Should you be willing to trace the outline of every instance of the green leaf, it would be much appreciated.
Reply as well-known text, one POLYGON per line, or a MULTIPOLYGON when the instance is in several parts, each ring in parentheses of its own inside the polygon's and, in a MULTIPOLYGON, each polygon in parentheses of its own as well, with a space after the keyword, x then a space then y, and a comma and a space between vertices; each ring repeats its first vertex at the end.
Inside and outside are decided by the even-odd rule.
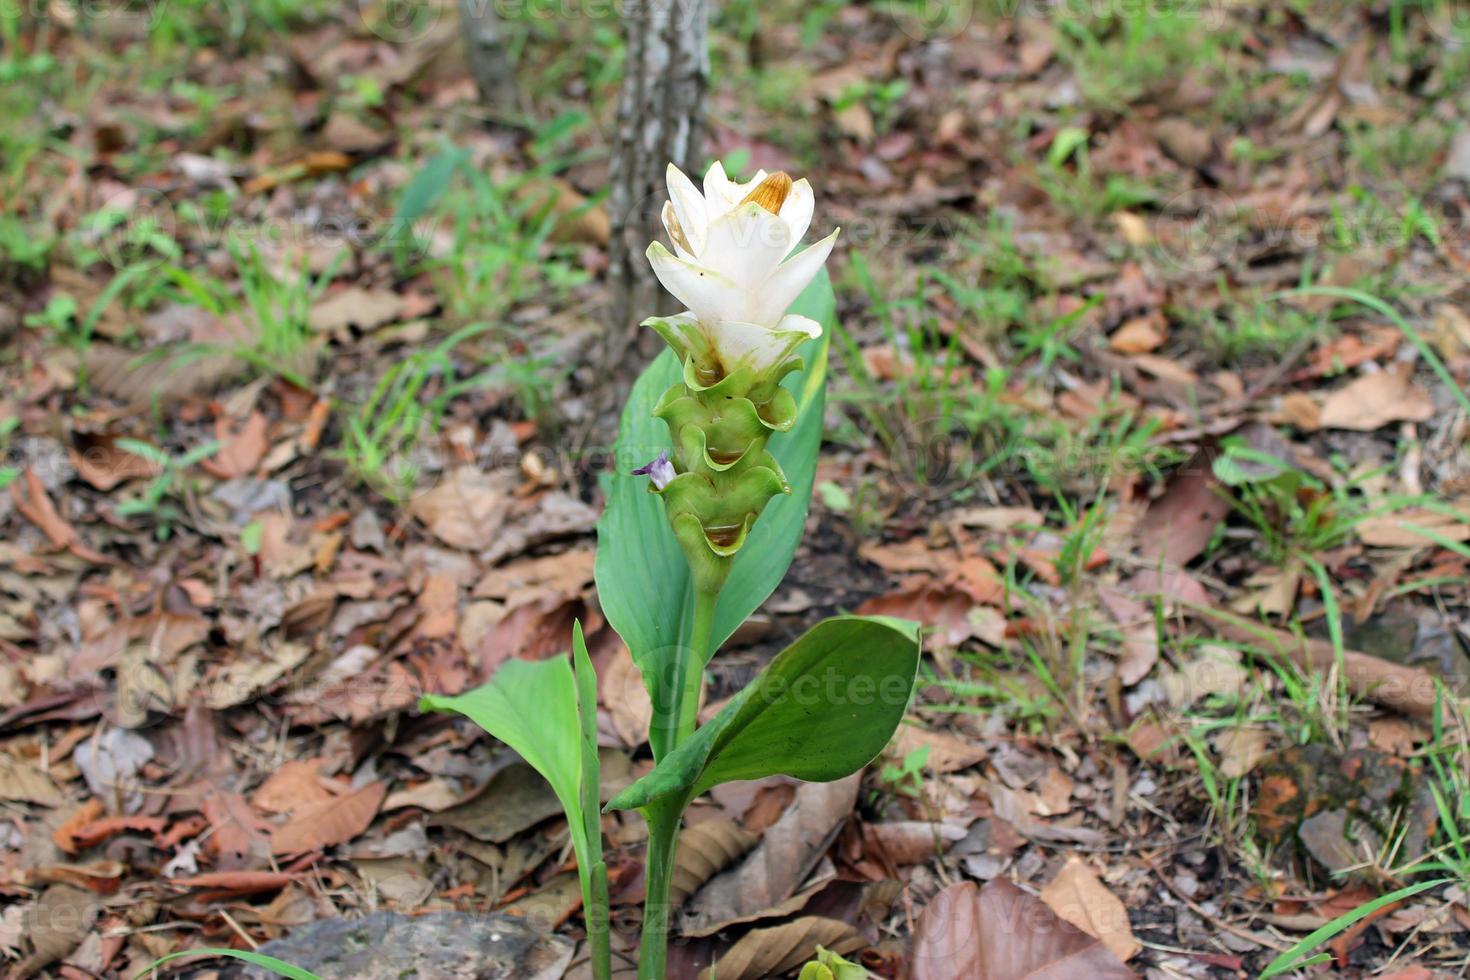
POLYGON ((249 951, 245 951, 226 948, 201 948, 169 954, 157 960, 138 975, 134 980, 140 980, 158 967, 170 961, 186 957, 225 957, 237 959, 268 969, 289 980, 321 980, 316 974, 271 956, 249 951))
POLYGON ((583 778, 582 726, 578 708, 578 684, 568 657, 560 656, 541 661, 507 660, 486 684, 459 696, 426 695, 420 699, 420 709, 460 713, 514 750, 549 782, 567 817, 576 851, 582 864, 590 869, 589 823, 583 810, 581 789, 583 778))
MULTIPOLYGON (((665 390, 683 377, 673 352, 666 350, 639 377, 625 407, 613 456, 615 469, 602 480, 608 507, 598 527, 596 578, 602 610, 632 652, 656 705, 668 701, 668 693, 658 691, 659 678, 672 677, 671 665, 678 650, 688 646, 692 626, 694 590, 688 567, 665 517, 660 499, 648 491, 647 480, 629 473, 671 446, 667 426, 651 414, 665 390)), ((799 352, 808 366, 783 381, 796 398, 799 416, 791 431, 773 434, 768 444, 792 487, 791 496, 778 496, 767 505, 737 556, 718 602, 709 650, 712 654, 770 594, 785 575, 802 533, 810 500, 822 430, 828 345, 834 321, 835 298, 825 272, 806 289, 790 309, 824 324, 823 337, 805 344, 799 352)))
POLYGON ((1393 891, 1356 908, 1330 921, 1301 940, 1295 945, 1272 961, 1258 976, 1258 980, 1268 980, 1285 972, 1331 958, 1324 953, 1321 957, 1302 960, 1311 950, 1345 930, 1358 921, 1385 906, 1438 886, 1448 883, 1451 879, 1439 879, 1422 882, 1393 891))
POLYGON ((781 653, 712 720, 609 803, 611 809, 637 808, 676 793, 687 801, 710 787, 734 780, 754 780, 779 773, 809 781, 832 781, 855 773, 880 753, 902 719, 913 688, 920 655, 919 624, 891 618, 843 616, 822 621, 781 653))

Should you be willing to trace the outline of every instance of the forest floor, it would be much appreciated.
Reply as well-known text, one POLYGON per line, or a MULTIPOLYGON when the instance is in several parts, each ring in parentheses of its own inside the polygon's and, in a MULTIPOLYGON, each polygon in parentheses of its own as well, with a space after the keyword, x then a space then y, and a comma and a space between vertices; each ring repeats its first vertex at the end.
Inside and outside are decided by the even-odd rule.
MULTIPOLYGON (((852 610, 907 616, 928 627, 921 690, 893 746, 859 778, 817 787, 779 778, 718 788, 690 810, 686 900, 669 976, 784 976, 822 941, 882 976, 936 976, 978 950, 1020 975, 1096 944, 1149 977, 1252 977, 1318 927, 1415 884, 1321 947, 1348 976, 1464 976, 1470 968, 1470 758, 1462 699, 1470 691, 1470 26, 1457 2, 849 3, 715 3, 710 149, 733 172, 783 168, 815 185, 818 235, 841 225, 825 441, 803 545, 783 585, 710 666, 715 703, 819 617, 852 610), (974 933, 943 926, 976 903, 1005 928, 974 933)), ((604 383, 588 356, 603 335, 607 149, 621 56, 620 25, 607 5, 505 4, 523 104, 484 108, 465 68, 454 4, 175 1, 0 13, 0 575, 0 949, 13 976, 130 978, 164 954, 200 946, 256 947, 337 915, 501 911, 530 924, 560 969, 585 977, 577 883, 555 797, 523 764, 462 721, 417 712, 419 695, 471 688, 506 660, 559 654, 580 618, 598 667, 605 780, 612 789, 647 769, 647 697, 592 588, 604 383)), ((619 950, 636 947, 644 828, 635 814, 605 819, 619 950)))

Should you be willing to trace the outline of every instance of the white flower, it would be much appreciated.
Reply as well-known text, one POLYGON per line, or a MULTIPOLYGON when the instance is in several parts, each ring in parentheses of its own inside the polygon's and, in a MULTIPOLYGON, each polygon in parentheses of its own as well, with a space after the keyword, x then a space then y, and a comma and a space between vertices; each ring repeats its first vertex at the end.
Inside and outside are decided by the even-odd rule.
POLYGON ((763 171, 744 184, 731 182, 718 162, 705 175, 703 193, 672 164, 667 173, 670 198, 663 211, 663 221, 676 250, 672 254, 662 243, 652 243, 646 253, 659 281, 689 309, 678 316, 648 321, 681 350, 699 350, 714 357, 725 372, 745 363, 760 371, 780 361, 805 339, 821 336, 820 323, 785 311, 820 271, 835 242, 838 232, 789 257, 810 224, 815 204, 808 180, 792 181, 785 173, 767 174, 763 171), (674 335, 687 337, 688 345, 675 344, 674 335))

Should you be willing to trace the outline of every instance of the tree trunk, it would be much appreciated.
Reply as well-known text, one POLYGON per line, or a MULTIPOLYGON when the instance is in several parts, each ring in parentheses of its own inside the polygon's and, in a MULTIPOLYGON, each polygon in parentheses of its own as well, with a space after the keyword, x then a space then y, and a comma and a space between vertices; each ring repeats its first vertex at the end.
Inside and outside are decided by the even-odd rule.
POLYGON ((621 389, 646 359, 637 324, 648 315, 676 312, 662 296, 644 253, 660 227, 659 216, 665 196, 665 168, 670 162, 689 173, 702 162, 704 133, 704 103, 709 75, 707 39, 709 0, 634 0, 625 18, 625 69, 619 101, 611 168, 608 208, 612 234, 609 250, 609 280, 612 290, 605 355, 606 376, 620 379, 613 389, 621 389))
POLYGON ((505 48, 502 27, 493 3, 483 0, 458 0, 465 39, 467 60, 481 103, 498 116, 511 116, 522 113, 524 109, 515 77, 514 65, 505 48))

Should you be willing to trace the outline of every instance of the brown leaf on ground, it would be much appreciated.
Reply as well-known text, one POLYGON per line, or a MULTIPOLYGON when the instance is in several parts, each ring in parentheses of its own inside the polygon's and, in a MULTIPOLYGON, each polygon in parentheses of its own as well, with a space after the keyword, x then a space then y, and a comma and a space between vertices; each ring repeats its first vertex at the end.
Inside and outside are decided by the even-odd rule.
POLYGON ((1126 321, 1108 338, 1111 349, 1119 353, 1134 354, 1151 352, 1162 346, 1167 339, 1167 328, 1161 313, 1156 312, 1147 316, 1136 317, 1126 321))
POLYGON ((80 848, 78 837, 79 833, 105 813, 105 807, 101 800, 92 797, 67 816, 65 820, 52 831, 52 840, 60 850, 68 854, 75 854, 80 848))
POLYGON ((303 806, 324 802, 335 795, 325 787, 319 774, 322 764, 321 760, 290 759, 280 766, 255 792, 251 798, 251 803, 258 809, 268 813, 286 813, 303 806))
POLYGON ((1363 519, 1354 524, 1354 531, 1364 544, 1376 547, 1415 548, 1431 547, 1438 543, 1435 539, 1441 538, 1459 542, 1470 540, 1470 501, 1462 498, 1457 501, 1443 501, 1441 506, 1454 512, 1448 513, 1441 509, 1433 510, 1418 508, 1363 519))
POLYGON ((599 679, 599 696, 608 713, 614 733, 627 748, 636 748, 646 740, 649 724, 652 717, 652 704, 641 676, 626 647, 621 645, 610 662, 603 670, 599 679))
POLYGON ((355 838, 370 826, 386 794, 386 783, 375 781, 356 791, 328 800, 297 808, 291 820, 271 833, 271 850, 276 855, 296 854, 344 843, 355 838))
POLYGON ((26 762, 6 754, 0 754, 0 801, 30 803, 50 807, 62 806, 66 801, 65 796, 52 778, 45 772, 26 762))
POLYGON ((1171 479, 1163 495, 1153 501, 1139 527, 1137 537, 1139 556, 1148 563, 1162 561, 1171 565, 1184 566, 1203 552, 1219 524, 1229 514, 1230 506, 1218 491, 1220 485, 1214 476, 1208 454, 1196 453, 1171 479))
POLYGON ((26 913, 26 933, 31 945, 31 952, 15 969, 15 977, 28 977, 71 954, 90 932, 99 912, 99 907, 93 895, 84 890, 66 885, 53 885, 45 890, 37 901, 26 913))
POLYGON ((785 975, 816 956, 816 949, 819 945, 840 955, 864 948, 869 944, 852 925, 835 919, 808 915, 772 928, 751 930, 713 964, 699 974, 700 980, 753 980, 785 975))
POLYGON ((1427 391, 1414 383, 1412 364, 1397 363, 1382 371, 1362 376, 1330 394, 1322 405, 1319 422, 1322 427, 1363 431, 1373 431, 1393 421, 1426 421, 1434 415, 1433 403, 1427 391))
POLYGON ((937 630, 933 639, 942 647, 954 648, 971 638, 977 636, 977 627, 969 615, 978 605, 969 593, 956 587, 929 584, 865 600, 856 610, 857 615, 884 615, 910 619, 937 630))
POLYGON ((405 305, 405 299, 397 293, 387 289, 370 289, 357 286, 350 286, 327 295, 316 303, 308 313, 308 325, 315 331, 333 333, 344 331, 351 327, 366 332, 396 321, 401 315, 405 305))
POLYGON ((256 469, 268 449, 267 421, 262 413, 255 411, 241 424, 222 416, 215 421, 215 438, 220 444, 219 450, 211 457, 201 461, 200 466, 217 479, 228 479, 248 475, 256 469))
POLYGON ((1057 875, 1040 893, 1040 898, 1061 918, 1102 942, 1112 954, 1125 963, 1142 948, 1132 933, 1127 911, 1122 902, 1105 887, 1088 864, 1078 856, 1069 858, 1057 875))
POLYGON ((548 214, 555 215, 551 238, 560 243, 582 243, 604 247, 611 238, 611 224, 605 208, 600 204, 591 204, 588 199, 562 178, 550 177, 530 180, 522 184, 515 193, 518 202, 531 208, 532 221, 548 214))
POLYGON ((1103 605, 1118 626, 1122 636, 1123 655, 1117 663, 1117 677, 1126 688, 1138 683, 1151 672, 1159 657, 1158 635, 1154 616, 1147 606, 1110 586, 1099 586, 1098 595, 1103 605))
POLYGON ((241 795, 213 788, 200 807, 209 824, 211 832, 205 840, 206 850, 213 856, 216 869, 230 871, 257 868, 265 864, 270 857, 269 842, 265 834, 269 827, 251 808, 241 795))
POLYGON ((189 360, 186 365, 178 358, 152 359, 125 349, 103 344, 92 344, 85 356, 88 384, 102 393, 131 405, 146 405, 156 401, 165 403, 212 391, 225 380, 239 373, 245 366, 244 362, 230 354, 212 354, 189 360))
POLYGON ((954 980, 961 977, 977 980, 1018 980, 1041 977, 1099 980, 1131 980, 1137 976, 1099 941, 1056 916, 1041 900, 1002 878, 996 878, 980 889, 972 881, 954 884, 941 891, 924 910, 915 928, 910 959, 910 980, 954 980))
POLYGON ((751 921, 791 897, 819 860, 854 807, 862 774, 830 783, 807 783, 800 785, 794 801, 779 821, 767 829, 759 846, 747 856, 740 865, 713 878, 688 903, 684 934, 696 936, 710 935, 737 922, 751 921))
POLYGON ((80 477, 98 490, 107 491, 128 480, 149 477, 157 473, 157 466, 143 457, 123 450, 116 447, 114 437, 109 434, 90 437, 75 437, 76 444, 68 448, 69 456, 80 477))
POLYGON ((557 554, 511 562, 488 571, 472 590, 472 597, 500 599, 509 609, 550 597, 564 597, 578 594, 594 580, 595 551, 590 548, 577 548, 557 554))
POLYGON ((988 753, 978 741, 971 741, 943 731, 925 729, 911 724, 901 724, 884 755, 899 762, 910 754, 924 748, 928 749, 924 767, 935 774, 949 773, 968 768, 985 759, 988 753))
POLYGON ((685 829, 680 836, 676 853, 671 888, 671 905, 677 908, 709 879, 749 852, 759 839, 757 835, 743 829, 732 819, 703 821, 685 829))
POLYGON ((81 543, 77 532, 57 511, 39 477, 29 468, 10 485, 10 494, 16 509, 45 534, 52 548, 59 550, 81 543))
POLYGON ((470 551, 478 551, 488 548, 495 542, 510 503, 508 479, 502 475, 489 475, 469 465, 451 472, 434 488, 414 496, 409 506, 409 512, 420 521, 439 539, 452 547, 470 551))

